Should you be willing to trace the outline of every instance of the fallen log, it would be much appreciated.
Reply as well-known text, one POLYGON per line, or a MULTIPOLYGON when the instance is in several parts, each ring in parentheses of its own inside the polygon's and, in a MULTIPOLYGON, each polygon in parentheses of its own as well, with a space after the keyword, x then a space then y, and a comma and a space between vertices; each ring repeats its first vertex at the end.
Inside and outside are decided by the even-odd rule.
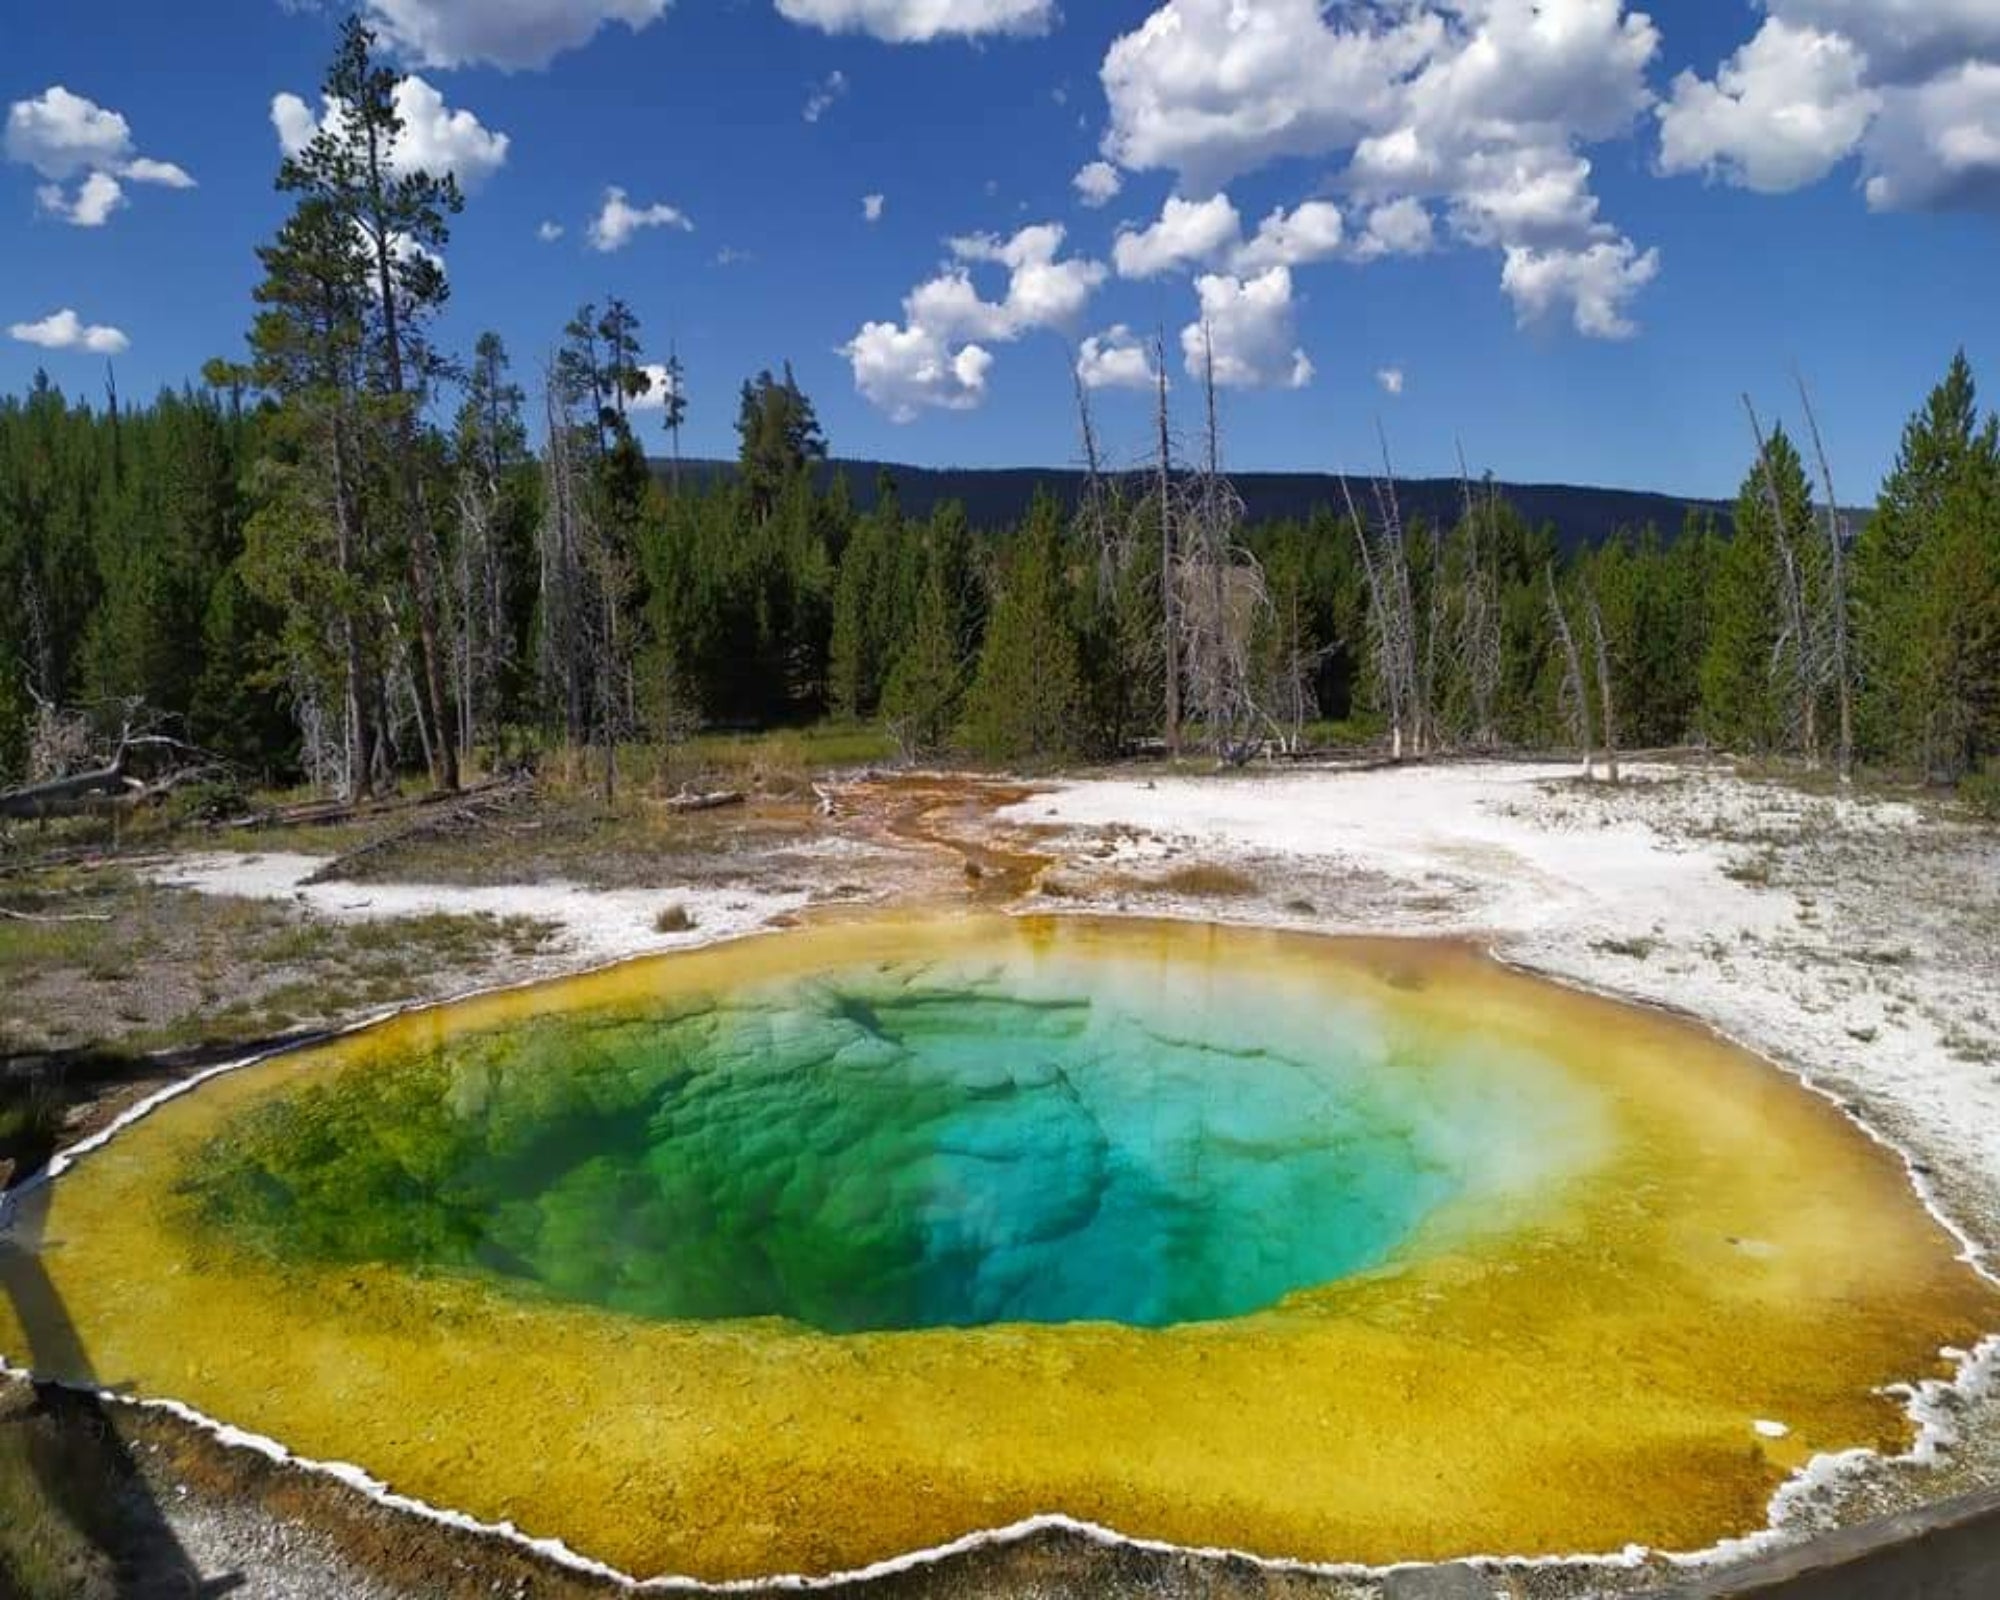
MULTIPOLYGON (((414 805, 425 813, 412 822, 330 859, 302 881, 310 885, 347 879, 355 865, 377 854, 466 828, 495 825, 499 814, 534 794, 535 784, 532 775, 518 772, 455 795, 444 792, 442 797, 452 802, 440 807, 438 795, 426 796, 414 805)), ((398 805, 397 810, 411 809, 408 805, 398 805)))
POLYGON ((702 793, 684 792, 666 801, 666 809, 673 813, 689 813, 707 811, 744 804, 747 797, 742 790, 727 790, 702 793))
POLYGON ((112 802, 132 809, 162 798, 181 783, 212 774, 214 768, 205 762, 197 767, 181 769, 149 783, 127 773, 127 761, 134 750, 157 748, 200 757, 201 751, 164 735, 123 736, 111 762, 103 767, 23 786, 0 794, 0 819, 35 819, 75 815, 112 802))

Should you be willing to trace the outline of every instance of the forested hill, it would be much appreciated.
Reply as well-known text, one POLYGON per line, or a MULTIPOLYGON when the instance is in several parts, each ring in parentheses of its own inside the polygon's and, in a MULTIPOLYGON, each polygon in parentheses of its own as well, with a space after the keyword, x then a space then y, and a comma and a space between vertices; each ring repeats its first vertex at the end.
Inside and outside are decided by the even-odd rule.
MULTIPOLYGON (((838 471, 846 474, 856 510, 872 509, 882 473, 890 475, 905 513, 926 518, 941 502, 960 501, 973 527, 999 528, 1019 524, 1038 489, 1045 489, 1065 504, 1073 504, 1084 475, 1070 468, 931 468, 872 460, 838 459, 819 465, 821 489, 838 471)), ((1553 526, 1565 552, 1599 545, 1621 529, 1637 531, 1651 524, 1668 540, 1680 532, 1689 511, 1714 514, 1719 528, 1728 529, 1735 509, 1731 505, 1650 492, 1583 486, 1497 483, 1495 488, 1532 527, 1553 526)), ((1341 504, 1340 480, 1324 473, 1234 473, 1230 479, 1246 502, 1247 520, 1256 523, 1304 519, 1317 509, 1341 504)), ((1457 479, 1399 479, 1396 486, 1402 513, 1452 527, 1462 516, 1463 488, 1457 479)), ((684 481, 707 482, 736 475, 736 462, 693 459, 680 464, 684 481)), ((654 471, 664 479, 672 473, 669 462, 654 460, 654 471)), ((1371 494, 1366 479, 1351 482, 1358 498, 1371 494)))

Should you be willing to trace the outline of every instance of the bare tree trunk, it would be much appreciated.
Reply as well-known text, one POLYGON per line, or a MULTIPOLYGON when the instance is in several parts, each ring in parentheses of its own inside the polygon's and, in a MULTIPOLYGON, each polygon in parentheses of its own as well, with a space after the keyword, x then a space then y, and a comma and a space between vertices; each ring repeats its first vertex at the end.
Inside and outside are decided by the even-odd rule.
POLYGON ((1592 639, 1601 706, 1603 743, 1609 781, 1615 786, 1620 780, 1613 686, 1608 642, 1597 597, 1587 578, 1580 583, 1586 616, 1592 639))
POLYGON ((1826 601, 1832 659, 1830 664, 1835 680, 1839 720, 1837 766, 1840 783, 1850 785, 1853 779, 1853 701, 1854 677, 1851 660, 1846 572, 1846 536, 1829 459, 1803 373, 1795 374, 1818 464, 1825 497, 1825 528, 1828 556, 1828 592, 1826 601))
MULTIPOLYGON (((366 688, 365 663, 351 598, 343 597, 339 626, 343 663, 343 700, 347 774, 345 799, 354 804, 371 796, 376 737, 366 688)), ((337 412, 332 419, 331 452, 334 480, 335 563, 346 587, 352 587, 358 555, 356 519, 346 457, 345 428, 337 412)))
POLYGON ((1181 753, 1181 660, 1177 596, 1176 520, 1172 489, 1171 447, 1167 403, 1166 355, 1163 335, 1155 338, 1155 354, 1157 366, 1158 501, 1161 541, 1162 630, 1165 678, 1165 739, 1169 757, 1177 760, 1181 753))
POLYGON ((1743 401, 1758 451, 1761 474, 1771 515, 1779 562, 1779 602, 1783 621, 1781 635, 1773 654, 1772 673, 1796 700, 1796 715, 1804 758, 1810 767, 1818 764, 1817 704, 1821 685, 1818 641, 1798 549, 1787 520, 1766 436, 1750 397, 1745 393, 1743 401), (1791 662, 1789 687, 1783 684, 1787 657, 1791 662))
POLYGON ((1405 731, 1414 690, 1409 671, 1407 586, 1398 584, 1394 571, 1398 542, 1388 529, 1390 518, 1387 501, 1379 482, 1376 486, 1376 502, 1385 524, 1379 543, 1358 510, 1345 476, 1341 477, 1341 488, 1362 561, 1369 595, 1369 627, 1378 688, 1390 721, 1392 760, 1402 762, 1409 744, 1405 731))
POLYGON ((1595 745, 1591 721, 1590 701, 1580 653, 1556 586, 1553 564, 1545 569, 1549 609, 1564 663, 1564 676, 1560 699, 1572 736, 1582 749, 1583 776, 1587 779, 1593 775, 1595 745))

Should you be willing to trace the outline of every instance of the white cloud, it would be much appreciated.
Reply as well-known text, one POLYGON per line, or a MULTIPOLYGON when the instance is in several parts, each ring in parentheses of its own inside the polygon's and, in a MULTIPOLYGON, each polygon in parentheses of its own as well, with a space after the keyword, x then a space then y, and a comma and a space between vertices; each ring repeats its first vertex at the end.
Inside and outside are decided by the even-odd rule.
POLYGON ((1921 83, 1972 58, 2000 56, 2000 9, 1987 0, 1766 0, 1766 9, 1801 26, 1820 28, 1847 36, 1865 52, 1879 81, 1891 84, 1921 83))
POLYGON ((879 193, 864 195, 862 202, 864 220, 871 224, 879 222, 884 214, 886 203, 885 196, 879 193))
POLYGON ((1236 245, 1241 233, 1239 214, 1226 194, 1218 192, 1204 201, 1189 201, 1177 195, 1167 197, 1159 220, 1143 230, 1121 230, 1114 243, 1113 259, 1121 278, 1148 279, 1186 265, 1216 259, 1236 245))
POLYGON ((1660 260, 1657 250, 1640 254, 1628 240, 1603 240, 1582 248, 1511 246, 1506 253, 1501 286, 1516 306, 1517 318, 1524 325, 1542 321, 1567 309, 1576 332, 1590 337, 1613 340, 1631 338, 1638 330, 1626 313, 1630 300, 1659 274, 1660 260))
POLYGON ((552 243, 562 238, 566 231, 563 225, 552 220, 543 220, 536 229, 536 236, 542 243, 552 243))
POLYGON ((830 73, 823 83, 811 90, 802 110, 803 119, 809 123, 817 123, 832 106, 849 91, 849 82, 844 73, 836 69, 830 73))
POLYGON ((11 324, 8 331, 13 339, 51 350, 78 350, 98 354, 118 354, 129 348, 130 341, 122 331, 113 326, 84 324, 73 309, 64 308, 36 322, 11 324))
POLYGON ((1117 168, 1107 161, 1096 160, 1087 164, 1076 173, 1072 181, 1082 203, 1089 208, 1100 208, 1107 204, 1122 191, 1123 179, 1117 168))
POLYGON ((1033 330, 1068 326, 1079 316, 1108 274, 1102 262, 1061 255, 1067 232, 1060 223, 1026 226, 1007 239, 981 233, 950 240, 952 263, 904 297, 902 323, 871 322, 841 350, 853 367, 857 389, 898 421, 909 421, 922 407, 969 410, 983 399, 993 357, 987 345, 1015 341, 1033 330), (988 301, 972 276, 979 266, 1003 266, 1008 273, 1005 297, 988 301))
POLYGON ((107 222, 111 213, 125 204, 123 188, 117 179, 101 171, 93 171, 82 181, 73 197, 57 182, 37 187, 36 196, 40 208, 76 226, 90 228, 101 227, 107 222))
POLYGON ((118 175, 131 181, 178 189, 196 188, 195 180, 179 164, 142 157, 136 157, 124 163, 118 170, 118 175))
POLYGON ((1076 366, 1077 375, 1088 389, 1117 388, 1145 389, 1155 387, 1158 378, 1148 347, 1124 324, 1116 324, 1101 335, 1088 336, 1079 348, 1076 366))
POLYGON ((1345 223, 1340 207, 1325 201, 1306 201, 1289 214, 1276 208, 1264 219, 1256 235, 1236 253, 1232 266, 1240 274, 1258 274, 1275 265, 1294 267, 1332 257, 1341 251, 1345 235, 1345 223))
POLYGON ((1700 171, 1761 193, 1786 192, 1820 180, 1857 149, 1880 104, 1880 94, 1865 86, 1866 56, 1849 38, 1771 17, 1747 45, 1723 63, 1712 83, 1687 70, 1676 77, 1670 101, 1660 108, 1662 170, 1668 174, 1700 171))
POLYGON ((129 157, 133 140, 125 117, 55 84, 37 98, 14 102, 10 107, 5 130, 5 149, 8 160, 34 167, 44 178, 60 182, 87 170, 113 170, 129 157))
POLYGON ((1421 200, 1406 198, 1377 205, 1370 213, 1365 231, 1354 247, 1354 256, 1364 261, 1393 256, 1419 256, 1429 253, 1435 246, 1435 228, 1431 213, 1421 200))
POLYGON ((623 188, 612 185, 606 189, 601 209, 589 227, 588 236, 591 248, 603 253, 613 252, 625 246, 637 232, 647 228, 665 227, 685 232, 694 232, 692 222, 676 207, 661 202, 638 208, 631 205, 623 188))
POLYGON ((484 64, 510 70, 543 68, 558 54, 586 45, 600 29, 616 21, 637 32, 664 15, 670 0, 365 0, 369 19, 404 57, 420 65, 447 68, 484 64))
POLYGON ((777 9, 786 19, 831 33, 861 32, 892 43, 928 42, 945 37, 974 37, 993 34, 1035 35, 1047 32, 1055 17, 1055 0, 777 0, 777 9))
POLYGON ((1376 381, 1383 392, 1391 397, 1401 397, 1406 387, 1406 374, 1400 367, 1388 367, 1377 370, 1376 381))
MULTIPOLYGON (((1060 327, 1076 319, 1108 274, 1102 263, 1082 257, 1060 258, 1067 231, 1060 223, 1027 226, 1005 240, 984 234, 952 239, 951 249, 961 262, 998 264, 1009 269, 1008 295, 998 308, 1002 322, 990 337, 1013 338, 1030 329, 1060 327)), ((952 274, 935 281, 950 281, 952 274)))
MULTIPOLYGON (((1599 245, 1638 251, 1599 216, 1583 146, 1625 134, 1653 101, 1645 76, 1661 45, 1654 22, 1622 0, 1402 0, 1330 6, 1316 0, 1164 0, 1141 26, 1113 43, 1101 69, 1111 114, 1104 155, 1130 170, 1169 169, 1190 194, 1213 194, 1223 182, 1283 157, 1346 159, 1333 182, 1383 219, 1347 248, 1356 259, 1419 253, 1435 240, 1429 206, 1437 203, 1457 240, 1483 249, 1588 252, 1599 245)), ((1288 259, 1286 242, 1275 236, 1235 265, 1240 273, 1288 259)))
POLYGON ((35 98, 15 102, 9 107, 4 136, 6 159, 32 168, 48 181, 36 187, 36 202, 42 210, 80 227, 99 228, 127 201, 122 181, 181 189, 195 187, 193 178, 179 165, 136 154, 126 118, 57 84, 35 98), (80 178, 73 191, 66 185, 80 178))
POLYGON ((1232 274, 1209 274, 1196 280, 1201 316, 1182 330, 1181 339, 1185 368, 1197 380, 1204 376, 1212 349, 1214 381, 1220 387, 1305 387, 1316 373, 1313 364, 1296 342, 1295 309, 1290 270, 1276 265, 1261 275, 1247 280, 1232 274))
MULTIPOLYGON (((441 93, 419 75, 403 77, 394 90, 394 104, 404 128, 389 153, 390 168, 397 173, 424 171, 440 177, 451 173, 468 192, 476 189, 504 165, 510 148, 510 135, 489 131, 471 111, 448 109, 441 93)), ((318 117, 301 97, 282 92, 272 99, 270 116, 284 154, 297 157, 331 120, 339 109, 325 101, 318 117)))
POLYGON ((1920 85, 1890 89, 1868 145, 1866 194, 1870 205, 1877 210, 1916 210, 1971 209, 2000 210, 2000 62, 1966 62, 1920 85))
POLYGON ((2000 7, 1991 0, 1764 0, 1768 16, 1756 35, 1719 66, 1712 81, 1686 72, 1675 83, 1672 101, 1662 116, 1661 166, 1666 171, 1700 170, 1750 188, 1779 193, 1819 181, 1849 156, 1859 153, 1867 203, 1876 210, 2000 209, 2000 7))
POLYGON ((929 328, 871 321, 840 351, 851 362, 857 391, 899 423, 912 422, 923 408, 963 411, 976 408, 984 398, 993 356, 978 344, 965 344, 954 351, 929 328))

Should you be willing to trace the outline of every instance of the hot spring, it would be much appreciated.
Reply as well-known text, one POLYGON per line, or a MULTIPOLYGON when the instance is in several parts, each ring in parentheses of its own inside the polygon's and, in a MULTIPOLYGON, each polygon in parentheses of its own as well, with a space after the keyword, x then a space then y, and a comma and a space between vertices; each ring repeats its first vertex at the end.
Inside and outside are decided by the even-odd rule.
POLYGON ((325 1046, 237 1070, 153 1110, 39 1195, 39 1263, 68 1331, 17 1298, 0 1301, 0 1355, 58 1377, 112 1379, 274 1438, 306 1458, 351 1461, 403 1494, 549 1538, 632 1573, 716 1579, 847 1570, 1039 1513, 1063 1512, 1139 1536, 1302 1559, 1364 1561, 1705 1544, 1761 1526, 1772 1488, 1814 1452, 1907 1444, 1910 1427, 1882 1384, 1940 1373, 1939 1349, 1974 1342, 1997 1309, 1882 1149, 1776 1071, 1687 1025, 1532 981, 1456 947, 1321 940, 1180 925, 987 919, 818 927, 405 1016, 325 1046))

